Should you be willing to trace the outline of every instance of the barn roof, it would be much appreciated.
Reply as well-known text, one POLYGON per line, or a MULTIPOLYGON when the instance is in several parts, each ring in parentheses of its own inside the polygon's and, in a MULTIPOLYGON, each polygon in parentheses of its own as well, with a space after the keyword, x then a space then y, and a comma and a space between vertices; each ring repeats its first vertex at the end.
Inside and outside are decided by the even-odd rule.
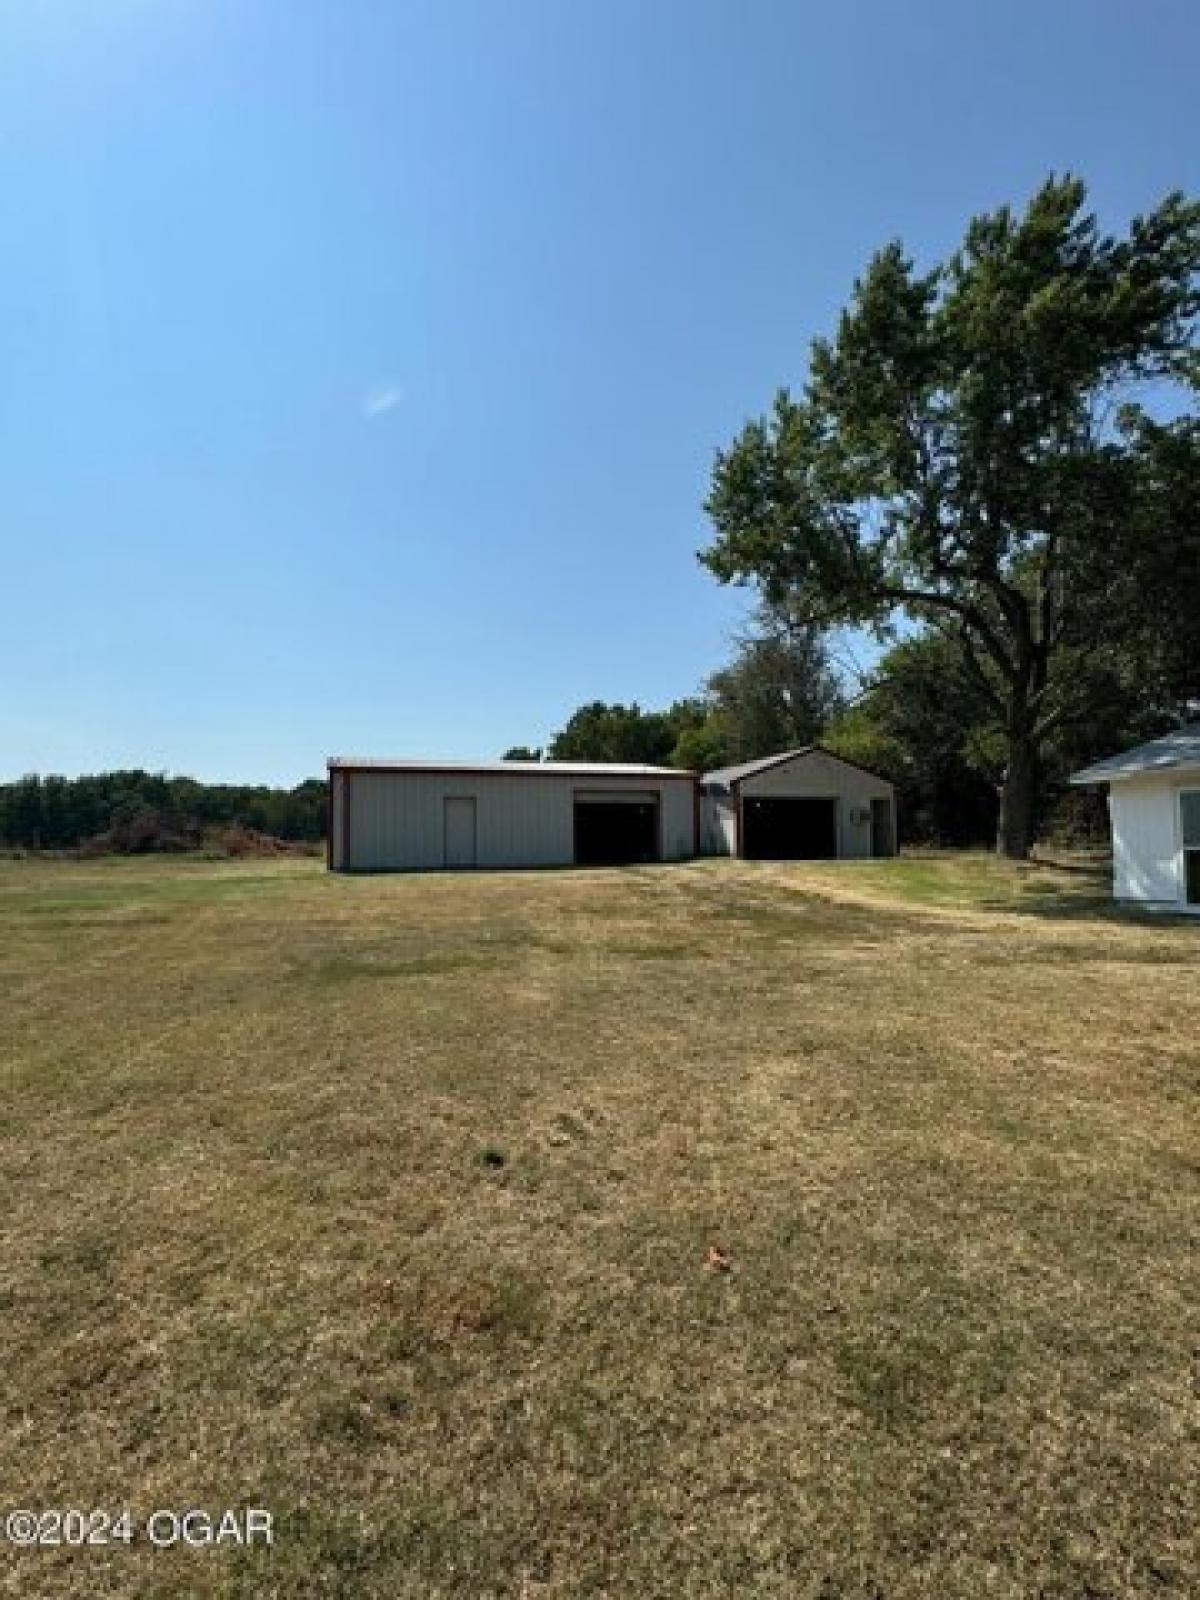
POLYGON ((701 783, 727 787, 740 782, 744 779, 779 766, 797 758, 817 753, 883 782, 888 782, 879 775, 817 744, 811 744, 756 760, 706 772, 701 777, 701 783))
POLYGON ((695 779, 695 772, 678 768, 628 763, 602 763, 515 761, 465 762, 395 758, 375 758, 340 756, 328 758, 328 770, 441 773, 466 775, 477 774, 611 777, 616 776, 695 779))
POLYGON ((1194 721, 1176 731, 1095 763, 1073 774, 1069 782, 1076 785, 1100 783, 1135 775, 1195 766, 1200 768, 1200 721, 1194 721))

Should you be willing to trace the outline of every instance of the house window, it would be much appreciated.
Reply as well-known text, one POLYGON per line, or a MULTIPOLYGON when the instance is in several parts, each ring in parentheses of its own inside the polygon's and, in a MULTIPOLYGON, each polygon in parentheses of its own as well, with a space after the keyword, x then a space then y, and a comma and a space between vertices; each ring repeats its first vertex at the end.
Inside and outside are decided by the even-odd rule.
POLYGON ((1200 789, 1180 792, 1181 831, 1183 851, 1185 901, 1191 905, 1200 905, 1200 789))

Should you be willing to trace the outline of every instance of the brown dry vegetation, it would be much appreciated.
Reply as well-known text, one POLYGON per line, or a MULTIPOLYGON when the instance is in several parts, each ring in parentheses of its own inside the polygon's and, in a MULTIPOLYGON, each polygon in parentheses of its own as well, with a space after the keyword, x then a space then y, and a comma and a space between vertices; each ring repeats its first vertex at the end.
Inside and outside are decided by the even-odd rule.
POLYGON ((605 873, 346 879, 306 862, 0 862, 0 998, 6 1095, 0 1121, 4 1497, 11 1506, 270 1506, 278 1532, 271 1552, 124 1549, 0 1553, 3 1593, 27 1596, 801 1596, 824 1600, 1039 1596, 1056 1600, 1197 1594, 1195 1408, 1200 926, 1114 915, 1087 874, 961 858, 784 868, 717 863, 605 873))

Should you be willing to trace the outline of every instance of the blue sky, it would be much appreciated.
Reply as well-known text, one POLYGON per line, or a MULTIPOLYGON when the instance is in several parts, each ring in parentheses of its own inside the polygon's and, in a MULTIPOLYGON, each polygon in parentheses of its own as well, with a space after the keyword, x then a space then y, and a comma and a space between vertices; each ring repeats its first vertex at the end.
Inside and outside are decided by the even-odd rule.
POLYGON ((725 655, 748 599, 718 587, 696 563, 711 454, 784 383, 802 378, 809 338, 828 328, 871 251, 898 234, 921 262, 951 249, 970 213, 1026 196, 1051 169, 1080 171, 1105 222, 1118 227, 1173 186, 1200 191, 1200 14, 1192 0, 803 4, 798 0, 486 0, 14 0, 0 11, 0 776, 137 765, 211 778, 296 782, 335 752, 484 758, 549 735, 579 702, 598 697, 661 705, 693 691, 725 655))

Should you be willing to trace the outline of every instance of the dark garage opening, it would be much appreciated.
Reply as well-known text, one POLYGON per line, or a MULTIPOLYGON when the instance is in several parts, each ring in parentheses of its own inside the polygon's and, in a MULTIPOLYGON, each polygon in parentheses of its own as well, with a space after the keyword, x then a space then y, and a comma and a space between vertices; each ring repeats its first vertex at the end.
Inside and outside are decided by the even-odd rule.
POLYGON ((653 800, 607 801, 576 801, 574 809, 575 860, 578 865, 608 865, 650 862, 659 859, 657 803, 653 800))
POLYGON ((742 854, 746 859, 775 860, 830 859, 837 858, 836 800, 832 798, 794 797, 748 797, 742 801, 742 854))

